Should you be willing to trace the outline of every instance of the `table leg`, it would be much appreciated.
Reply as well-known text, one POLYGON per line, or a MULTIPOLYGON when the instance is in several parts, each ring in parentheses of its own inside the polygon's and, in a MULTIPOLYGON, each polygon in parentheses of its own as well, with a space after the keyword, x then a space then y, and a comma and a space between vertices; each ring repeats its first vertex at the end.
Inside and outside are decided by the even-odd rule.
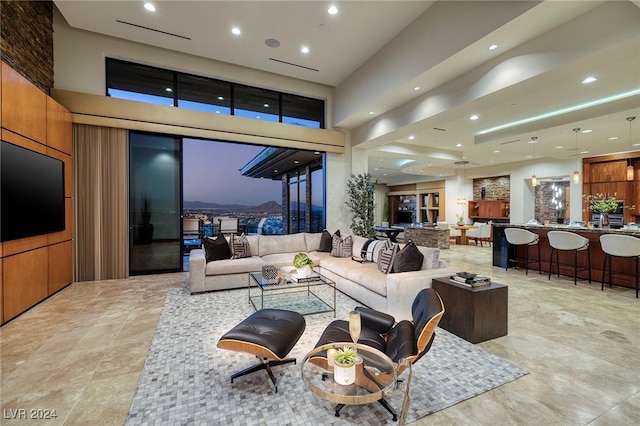
POLYGON ((461 234, 460 237, 461 241, 460 244, 465 245, 467 245, 468 244, 466 236, 466 229, 462 229, 460 230, 461 234))

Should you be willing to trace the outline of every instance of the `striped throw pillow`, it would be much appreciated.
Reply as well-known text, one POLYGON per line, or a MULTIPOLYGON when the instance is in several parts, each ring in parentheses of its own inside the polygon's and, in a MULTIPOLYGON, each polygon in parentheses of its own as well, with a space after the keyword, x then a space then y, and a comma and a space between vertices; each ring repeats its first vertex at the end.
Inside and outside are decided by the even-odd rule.
POLYGON ((353 245, 352 236, 348 236, 344 238, 344 239, 334 234, 332 241, 332 245, 331 256, 336 257, 352 257, 352 249, 353 245))
POLYGON ((399 248, 398 244, 390 241, 391 240, 386 240, 381 250, 379 255, 377 264, 380 271, 386 274, 390 273, 394 258, 399 248))
POLYGON ((374 239, 368 239, 364 244, 361 250, 361 258, 366 261, 371 262, 375 261, 374 253, 376 249, 376 246, 379 246, 378 249, 383 245, 383 241, 374 239))

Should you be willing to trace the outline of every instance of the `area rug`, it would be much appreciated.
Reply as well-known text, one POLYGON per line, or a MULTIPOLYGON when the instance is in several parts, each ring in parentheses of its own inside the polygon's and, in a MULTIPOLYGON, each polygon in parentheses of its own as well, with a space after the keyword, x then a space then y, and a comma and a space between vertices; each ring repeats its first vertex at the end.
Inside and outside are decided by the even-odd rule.
MULTIPOLYGON (((265 370, 238 378, 231 384, 229 374, 257 363, 255 356, 217 349, 216 343, 223 334, 254 312, 245 289, 190 295, 186 288, 169 290, 166 300, 128 416, 127 425, 347 425, 351 424, 374 425, 393 424, 390 414, 378 404, 346 406, 339 417, 334 417, 333 404, 322 399, 306 388, 301 379, 299 365, 289 364, 273 368, 279 383, 277 394, 265 370)), ((411 403, 406 422, 413 421, 526 375, 526 371, 438 327, 432 349, 414 365, 411 387, 411 403)), ((315 345, 322 331, 334 318, 331 312, 306 316, 306 330, 290 354, 300 361, 315 345)), ((337 293, 337 318, 348 319, 348 312, 359 304, 343 294, 337 293)), ((399 412, 402 405, 402 393, 388 399, 399 412)))

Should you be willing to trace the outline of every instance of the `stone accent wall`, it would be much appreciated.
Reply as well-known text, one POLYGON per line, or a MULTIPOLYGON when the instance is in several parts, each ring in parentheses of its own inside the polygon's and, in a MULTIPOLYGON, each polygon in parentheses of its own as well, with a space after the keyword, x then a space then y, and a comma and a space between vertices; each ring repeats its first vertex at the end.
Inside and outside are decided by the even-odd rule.
POLYGON ((557 223, 556 207, 552 202, 554 192, 558 189, 554 189, 554 185, 561 190, 560 198, 566 203, 566 214, 565 223, 568 223, 568 219, 570 215, 568 199, 569 195, 570 183, 569 181, 559 181, 557 182, 540 182, 535 189, 535 205, 534 218, 543 223, 548 220, 551 223, 557 223))
POLYGON ((49 1, 31 1, 1 0, 0 5, 0 50, 2 54, 2 60, 36 86, 48 95, 54 83, 53 26, 53 3, 49 1))
POLYGON ((489 200, 510 200, 510 176, 506 176, 491 177, 475 179, 473 181, 473 200, 480 200, 484 199, 489 200), (482 188, 485 188, 485 196, 482 198, 482 188))

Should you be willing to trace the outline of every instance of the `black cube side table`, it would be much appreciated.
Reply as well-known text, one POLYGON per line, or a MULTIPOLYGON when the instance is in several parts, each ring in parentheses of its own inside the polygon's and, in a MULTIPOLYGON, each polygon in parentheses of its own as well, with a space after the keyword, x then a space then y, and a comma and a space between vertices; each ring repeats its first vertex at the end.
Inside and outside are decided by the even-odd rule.
POLYGON ((477 343, 507 335, 508 327, 508 287, 502 284, 494 283, 490 285, 472 288, 464 285, 451 282, 448 277, 432 279, 432 286, 441 296, 445 308, 445 312, 439 324, 440 327, 472 343, 477 343))

